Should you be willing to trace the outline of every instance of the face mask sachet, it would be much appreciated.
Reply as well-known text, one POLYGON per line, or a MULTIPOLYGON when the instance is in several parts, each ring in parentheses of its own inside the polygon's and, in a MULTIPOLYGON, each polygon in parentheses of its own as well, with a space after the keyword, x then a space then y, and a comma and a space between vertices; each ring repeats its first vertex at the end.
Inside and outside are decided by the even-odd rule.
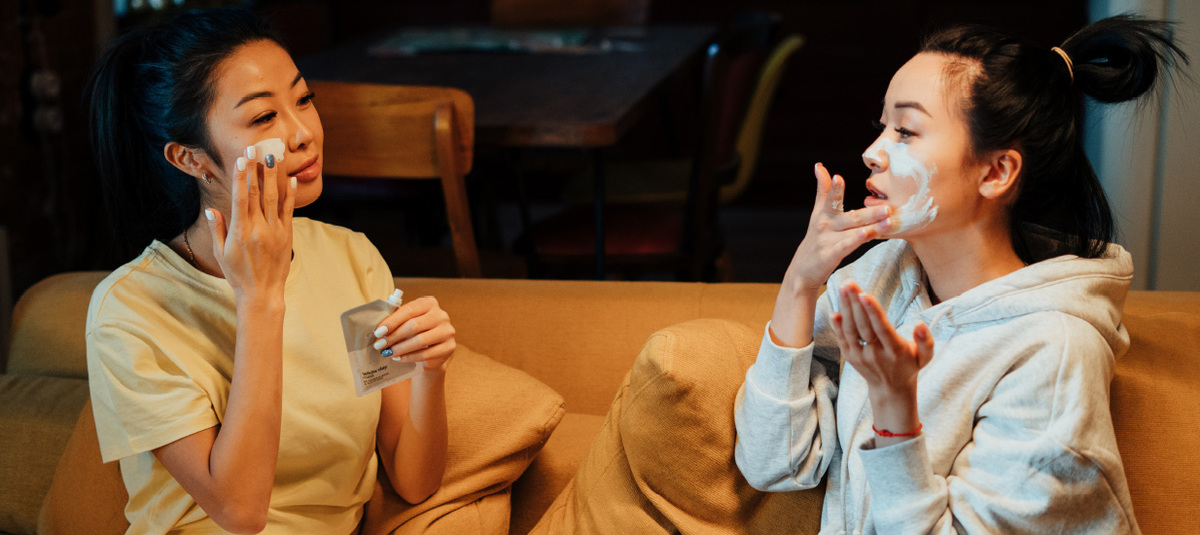
POLYGON ((374 333, 382 321, 400 306, 403 292, 397 289, 387 300, 377 300, 349 310, 341 314, 341 321, 356 392, 360 397, 411 377, 417 370, 417 364, 400 362, 384 357, 373 347, 377 338, 374 333))

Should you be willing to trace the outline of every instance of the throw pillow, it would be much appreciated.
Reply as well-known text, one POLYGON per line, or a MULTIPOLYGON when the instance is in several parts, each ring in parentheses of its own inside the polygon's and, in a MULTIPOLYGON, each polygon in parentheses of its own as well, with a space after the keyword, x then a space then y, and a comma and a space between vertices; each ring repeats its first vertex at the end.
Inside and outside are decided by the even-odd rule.
POLYGON ((738 323, 724 320, 704 319, 682 323, 657 332, 645 344, 630 373, 629 389, 620 420, 620 433, 633 477, 643 495, 683 533, 818 533, 824 488, 784 493, 764 493, 751 488, 738 469, 732 456, 735 444, 734 404, 748 367, 755 361, 763 334, 738 323))
POLYGON ((378 533, 487 533, 508 534, 509 488, 532 461, 565 413, 561 396, 529 374, 500 363, 460 345, 449 365, 446 388, 449 441, 446 470, 441 488, 421 504, 407 504, 392 491, 381 470, 380 487, 366 508, 363 535, 378 533), (475 516, 479 521, 464 523, 444 517, 451 513, 475 516), (502 499, 482 499, 495 494, 502 499))
POLYGON ((762 493, 749 486, 732 460, 736 437, 733 418, 734 403, 746 371, 756 357, 761 335, 739 323, 707 319, 687 322, 658 331, 646 342, 612 404, 605 423, 571 484, 560 494, 530 535, 634 533, 796 534, 818 533, 824 488, 785 493, 762 493))

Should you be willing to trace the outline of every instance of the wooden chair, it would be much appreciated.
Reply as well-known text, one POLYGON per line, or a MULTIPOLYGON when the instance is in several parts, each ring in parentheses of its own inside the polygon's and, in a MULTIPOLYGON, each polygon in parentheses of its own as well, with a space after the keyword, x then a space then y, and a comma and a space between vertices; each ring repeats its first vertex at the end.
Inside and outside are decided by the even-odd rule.
POLYGON ((470 214, 464 178, 473 165, 474 105, 470 96, 462 90, 440 87, 402 86, 320 81, 309 81, 309 88, 317 95, 316 104, 324 130, 324 174, 330 182, 342 177, 387 179, 440 179, 459 276, 476 278, 481 277, 480 261, 470 214))
MULTIPOLYGON (((736 140, 762 67, 768 56, 773 35, 779 24, 778 16, 767 13, 755 13, 726 29, 707 50, 701 87, 699 139, 687 173, 686 196, 664 202, 606 202, 604 209, 605 265, 609 275, 628 276, 640 273, 667 271, 684 280, 729 280, 731 275, 722 253, 723 249, 717 218, 722 184, 733 182, 740 166, 736 140)), ((592 268, 595 258, 595 226, 590 207, 579 205, 538 223, 517 243, 526 253, 532 275, 542 277, 576 276, 592 268)))

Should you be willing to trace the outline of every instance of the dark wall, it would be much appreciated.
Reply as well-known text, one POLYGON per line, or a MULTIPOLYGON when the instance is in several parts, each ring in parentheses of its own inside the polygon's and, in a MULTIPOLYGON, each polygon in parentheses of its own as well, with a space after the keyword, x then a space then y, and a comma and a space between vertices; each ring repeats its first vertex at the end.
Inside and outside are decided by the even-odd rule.
MULTIPOLYGON (((926 29, 954 21, 984 22, 1024 33, 1052 47, 1085 22, 1087 2, 995 1, 873 0, 845 1, 814 0, 654 0, 650 23, 697 22, 721 23, 744 9, 769 9, 782 14, 785 32, 801 32, 808 42, 789 66, 767 124, 758 176, 742 203, 804 206, 812 201, 811 163, 821 161, 853 182, 866 175, 859 156, 875 134, 868 123, 876 118, 890 75, 912 54, 926 29)), ((67 270, 111 268, 121 261, 105 254, 106 231, 86 138, 80 92, 96 55, 94 3, 112 0, 0 1, 0 225, 8 226, 16 292, 51 274, 67 270), (29 120, 37 103, 26 89, 29 71, 43 66, 59 74, 61 93, 54 101, 63 115, 61 132, 38 133, 29 120)), ((259 1, 258 8, 273 17, 290 38, 293 50, 298 56, 340 41, 402 25, 488 21, 487 0, 392 1, 342 0, 259 1)))

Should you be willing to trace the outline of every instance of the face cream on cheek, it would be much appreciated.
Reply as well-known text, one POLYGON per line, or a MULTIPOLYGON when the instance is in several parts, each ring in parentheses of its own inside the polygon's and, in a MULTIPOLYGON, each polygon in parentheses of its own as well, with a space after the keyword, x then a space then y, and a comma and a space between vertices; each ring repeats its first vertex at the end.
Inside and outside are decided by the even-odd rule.
POLYGON ((283 141, 279 138, 270 138, 257 142, 252 146, 256 147, 257 156, 256 160, 265 162, 267 153, 273 155, 276 163, 283 161, 286 147, 283 141))
POLYGON ((881 139, 878 151, 886 152, 889 172, 897 178, 910 178, 916 183, 916 190, 903 205, 896 209, 896 214, 899 225, 892 233, 899 233, 919 229, 928 225, 936 218, 938 210, 931 195, 930 179, 937 170, 936 165, 922 161, 911 153, 907 144, 899 143, 889 139, 881 139))

